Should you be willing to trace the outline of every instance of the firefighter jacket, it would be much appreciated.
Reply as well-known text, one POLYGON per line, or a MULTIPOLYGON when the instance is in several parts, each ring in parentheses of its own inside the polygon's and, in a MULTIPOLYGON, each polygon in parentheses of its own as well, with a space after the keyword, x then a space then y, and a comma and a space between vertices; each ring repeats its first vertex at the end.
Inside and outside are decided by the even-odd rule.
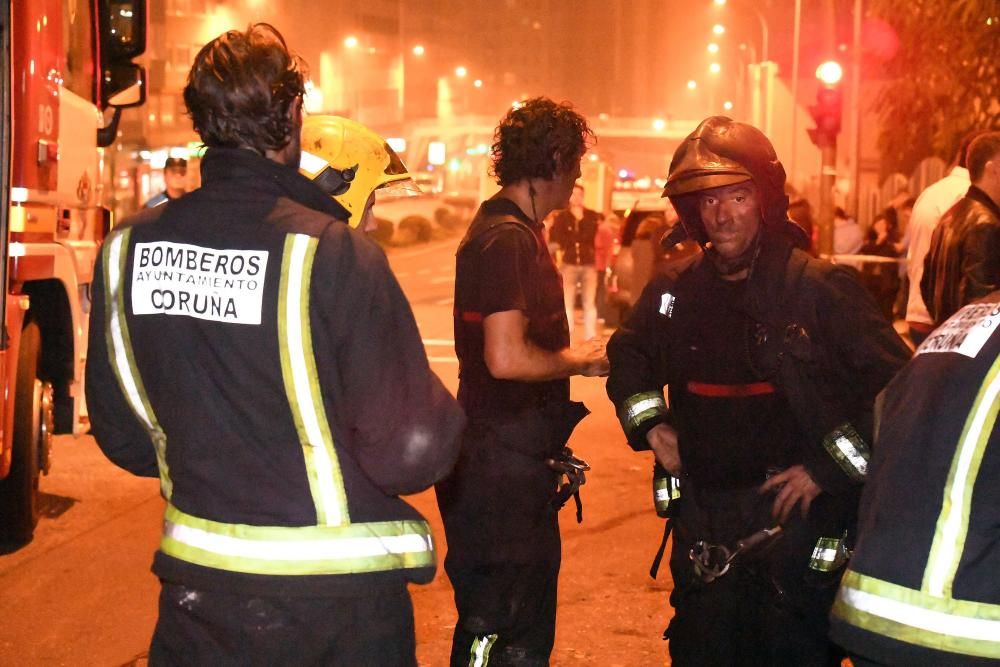
POLYGON ((202 189, 145 213, 107 238, 96 267, 87 377, 87 396, 93 432, 104 453, 119 466, 138 475, 159 476, 167 504, 163 536, 153 569, 161 578, 209 590, 229 589, 298 595, 362 594, 374 587, 431 580, 436 566, 430 526, 398 496, 423 490, 445 475, 456 460, 465 415, 429 367, 411 310, 378 245, 341 222, 342 208, 296 171, 245 150, 211 148, 202 160, 202 189))
MULTIPOLYGON (((848 269, 817 260, 796 247, 793 237, 765 227, 745 292, 744 309, 754 327, 732 333, 732 345, 745 350, 762 383, 775 384, 787 398, 799 430, 803 435, 799 459, 822 489, 835 495, 854 494, 865 477, 871 438, 873 404, 876 395, 907 360, 910 352, 848 269)), ((645 436, 653 426, 672 420, 662 390, 667 384, 671 396, 685 389, 687 380, 672 361, 681 356, 688 326, 713 305, 698 290, 703 272, 714 270, 704 255, 700 254, 673 266, 646 287, 628 323, 613 335, 608 347, 611 369, 607 387, 630 445, 637 450, 649 449, 645 436)), ((685 433, 680 433, 683 465, 685 433)))
POLYGON ((966 195, 944 214, 934 229, 928 252, 924 260, 924 269, 920 287, 923 298, 936 324, 943 322, 962 306, 987 295, 1000 287, 1000 207, 981 189, 972 184, 966 195))
POLYGON ((962 308, 926 339, 912 360, 887 387, 881 400, 878 431, 870 475, 862 496, 857 547, 834 604, 832 637, 850 652, 885 665, 942 665, 995 664, 1000 660, 1000 488, 1000 432, 997 428, 1000 382, 1000 291, 962 308))

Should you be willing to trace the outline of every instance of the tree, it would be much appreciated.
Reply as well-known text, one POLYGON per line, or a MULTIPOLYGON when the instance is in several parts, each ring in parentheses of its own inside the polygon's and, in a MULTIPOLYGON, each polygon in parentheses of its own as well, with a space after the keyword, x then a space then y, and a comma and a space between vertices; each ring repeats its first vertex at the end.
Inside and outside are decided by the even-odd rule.
POLYGON ((898 49, 883 65, 887 81, 876 99, 881 123, 879 143, 885 169, 910 173, 923 158, 935 155, 950 161, 962 137, 971 129, 1000 129, 1000 4, 994 0, 871 0, 870 8, 875 28, 866 38, 869 52, 893 36, 891 30, 879 40, 878 24, 891 26, 898 41, 898 49))

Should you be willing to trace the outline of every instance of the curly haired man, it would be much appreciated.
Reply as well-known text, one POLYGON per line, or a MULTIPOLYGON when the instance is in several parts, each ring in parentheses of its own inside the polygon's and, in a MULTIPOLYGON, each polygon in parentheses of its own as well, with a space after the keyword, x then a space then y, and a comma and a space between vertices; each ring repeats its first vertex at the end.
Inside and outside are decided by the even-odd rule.
POLYGON ((453 585, 459 617, 454 634, 451 665, 547 665, 554 638, 557 582, 561 553, 557 503, 552 502, 559 476, 545 463, 561 451, 574 426, 587 412, 582 404, 569 401, 570 375, 600 376, 609 369, 603 341, 595 340, 571 349, 560 276, 542 238, 542 221, 551 211, 567 206, 591 132, 584 118, 567 105, 536 97, 510 110, 500 122, 492 149, 493 173, 502 189, 482 205, 458 251, 456 264, 455 325, 456 352, 460 362, 459 400, 469 417, 458 464, 452 475, 436 487, 449 545, 445 567, 453 585))

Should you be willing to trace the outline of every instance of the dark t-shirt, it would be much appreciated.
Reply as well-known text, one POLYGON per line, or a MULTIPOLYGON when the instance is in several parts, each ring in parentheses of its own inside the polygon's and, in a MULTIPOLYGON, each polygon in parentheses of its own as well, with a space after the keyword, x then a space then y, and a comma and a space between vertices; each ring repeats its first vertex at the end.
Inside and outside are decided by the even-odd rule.
POLYGON ((553 351, 569 346, 569 335, 563 300, 561 277, 541 237, 542 226, 533 222, 510 199, 494 198, 482 204, 457 255, 454 325, 456 350, 460 365, 459 401, 470 417, 502 415, 569 399, 569 384, 567 379, 538 382, 526 382, 496 379, 490 373, 484 361, 483 320, 491 314, 514 310, 522 311, 528 319, 527 339, 541 349, 553 351))
POLYGON ((782 468, 800 462, 796 454, 803 441, 785 397, 776 385, 762 380, 751 364, 746 345, 748 328, 755 325, 741 310, 746 281, 725 281, 710 270, 704 272, 699 288, 701 305, 695 313, 690 311, 683 343, 677 346, 677 362, 684 385, 670 388, 671 408, 678 422, 682 463, 686 474, 703 486, 731 488, 763 483, 768 468, 782 468))

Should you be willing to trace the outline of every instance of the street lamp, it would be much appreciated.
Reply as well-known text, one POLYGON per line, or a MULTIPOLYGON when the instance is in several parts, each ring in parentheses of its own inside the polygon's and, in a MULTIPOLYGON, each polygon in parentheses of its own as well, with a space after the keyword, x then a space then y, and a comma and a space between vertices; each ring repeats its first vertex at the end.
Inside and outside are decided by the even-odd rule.
MULTIPOLYGON (((768 58, 769 29, 766 21, 762 13, 757 7, 752 4, 748 4, 756 16, 760 24, 762 33, 761 52, 761 62, 767 62, 768 58)), ((718 35, 724 34, 725 28, 720 24, 716 24, 713 28, 713 32, 718 35)), ((714 5, 721 7, 726 5, 726 0, 715 0, 714 5)))
POLYGON ((412 52, 414 56, 420 57, 425 54, 425 46, 417 44, 413 47, 412 52))
POLYGON ((720 63, 714 62, 709 65, 709 71, 713 74, 719 74, 721 70, 720 63))
POLYGON ((710 42, 707 46, 708 52, 712 54, 717 54, 720 49, 719 44, 715 42, 710 42))
POLYGON ((687 83, 687 88, 690 90, 695 90, 697 87, 697 82, 694 80, 689 80, 687 83))
POLYGON ((344 46, 349 49, 353 49, 357 47, 359 43, 359 41, 355 36, 351 35, 344 38, 344 46))
POLYGON ((459 66, 455 68, 455 75, 460 78, 463 78, 467 76, 468 72, 467 68, 463 66, 459 66))

